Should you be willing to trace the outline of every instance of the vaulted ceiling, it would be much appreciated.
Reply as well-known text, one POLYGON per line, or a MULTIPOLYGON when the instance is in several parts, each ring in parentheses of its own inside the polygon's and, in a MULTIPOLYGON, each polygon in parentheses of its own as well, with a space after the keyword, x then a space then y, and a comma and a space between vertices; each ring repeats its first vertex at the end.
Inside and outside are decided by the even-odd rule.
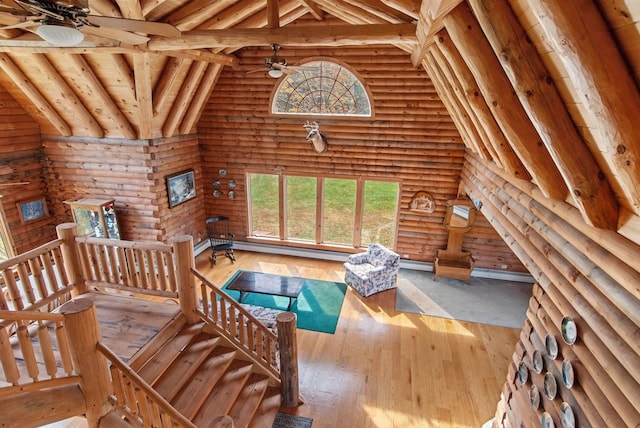
MULTIPOLYGON (((80 46, 64 48, 48 45, 21 22, 26 18, 0 11, 0 25, 17 27, 0 31, 0 83, 38 122, 43 134, 138 139, 168 137, 195 132, 196 123, 223 67, 252 68, 235 55, 238 49, 265 49, 274 42, 290 49, 297 46, 392 45, 406 52, 408 61, 427 70, 470 151, 511 173, 515 179, 530 180, 545 196, 574 205, 589 225, 617 231, 639 243, 640 239, 640 169, 638 163, 640 140, 636 124, 640 114, 639 78, 640 74, 640 2, 633 0, 581 0, 562 2, 547 0, 332 0, 89 0, 90 14, 142 21, 136 33, 117 28, 82 27, 86 39, 80 46), (180 31, 179 36, 144 33, 144 22, 165 22, 180 31)), ((13 6, 12 0, 0 0, 2 6, 13 6)))

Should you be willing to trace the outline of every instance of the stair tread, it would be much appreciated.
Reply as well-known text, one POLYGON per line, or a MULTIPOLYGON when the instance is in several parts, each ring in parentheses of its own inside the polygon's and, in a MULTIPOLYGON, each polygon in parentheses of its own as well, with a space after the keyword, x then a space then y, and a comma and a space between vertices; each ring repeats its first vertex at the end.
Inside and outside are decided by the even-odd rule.
POLYGON ((242 390, 237 398, 228 414, 232 417, 237 428, 248 427, 253 417, 260 405, 268 386, 268 377, 264 375, 253 373, 245 384, 242 390))
POLYGON ((154 355, 136 372, 148 383, 152 384, 161 376, 163 372, 179 354, 193 339, 201 330, 202 324, 195 324, 186 327, 180 331, 172 338, 154 355))
POLYGON ((185 387, 180 390, 174 397, 171 403, 181 414, 191 420, 214 387, 218 388, 217 384, 220 379, 225 373, 234 360, 236 353, 234 349, 222 346, 218 346, 211 352, 207 358, 197 369, 185 387))
POLYGON ((176 395, 214 348, 215 348, 219 338, 203 333, 195 336, 171 364, 163 373, 161 377, 153 384, 154 389, 168 401, 172 401, 174 396, 176 395))
POLYGON ((234 402, 252 371, 252 367, 251 363, 241 360, 234 360, 222 377, 219 381, 217 386, 210 393, 192 421, 197 426, 203 426, 210 420, 219 415, 223 415, 228 414, 234 402))
POLYGON ((262 400, 249 425, 249 428, 260 428, 272 426, 275 419, 276 415, 280 408, 282 403, 282 395, 279 388, 269 386, 262 400))

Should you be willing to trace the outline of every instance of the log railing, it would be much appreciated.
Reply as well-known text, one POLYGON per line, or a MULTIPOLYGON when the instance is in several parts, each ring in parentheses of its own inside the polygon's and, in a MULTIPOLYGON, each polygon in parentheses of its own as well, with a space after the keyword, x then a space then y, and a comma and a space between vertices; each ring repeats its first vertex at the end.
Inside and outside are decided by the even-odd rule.
POLYGON ((222 334, 244 352, 249 355, 251 359, 269 372, 274 378, 279 380, 279 365, 276 358, 278 342, 278 337, 264 325, 226 293, 212 283, 198 271, 194 269, 193 274, 201 283, 201 294, 202 298, 201 317, 207 322, 216 326, 218 332, 222 334))
POLYGON ((0 324, 0 359, 2 363, 3 375, 2 381, 11 386, 0 389, 0 397, 6 396, 32 390, 74 383, 78 383, 78 377, 72 361, 70 348, 65 331, 64 318, 61 314, 26 311, 9 311, 1 310, 0 317, 3 321, 0 324))
POLYGON ((110 368, 111 379, 113 386, 113 393, 110 397, 110 402, 126 420, 133 422, 133 425, 163 427, 195 428, 196 426, 180 413, 116 355, 102 343, 98 343, 97 349, 111 363, 110 368))
POLYGON ((74 284, 69 279, 66 272, 62 252, 63 240, 57 239, 23 254, 0 263, 0 271, 2 275, 0 286, 0 310, 29 311, 35 311, 43 308, 50 310, 70 299, 74 284))
POLYGON ((172 246, 167 244, 144 242, 144 243, 100 238, 82 237, 76 237, 82 272, 86 285, 107 288, 113 288, 148 294, 176 298, 178 294, 172 246))

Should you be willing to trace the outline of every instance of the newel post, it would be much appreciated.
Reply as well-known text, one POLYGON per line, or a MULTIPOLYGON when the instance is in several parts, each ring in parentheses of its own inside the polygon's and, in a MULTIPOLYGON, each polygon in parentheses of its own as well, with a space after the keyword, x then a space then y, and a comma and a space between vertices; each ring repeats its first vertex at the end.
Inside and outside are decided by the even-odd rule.
POLYGON ((195 266, 195 260, 193 242, 193 238, 188 235, 179 235, 174 238, 173 243, 173 249, 176 267, 176 276, 178 288, 181 311, 185 316, 188 324, 194 324, 200 320, 199 316, 197 312, 197 296, 195 282, 195 277, 191 271, 195 266))
POLYGON ((64 316, 66 333, 71 351, 75 369, 81 376, 81 386, 84 394, 86 405, 86 417, 90 428, 98 428, 100 419, 110 411, 109 396, 113 393, 106 358, 95 348, 100 339, 99 327, 96 309, 91 299, 79 298, 66 303, 60 307, 60 313, 64 316))
POLYGON ((77 225, 74 223, 64 223, 57 226, 56 227, 57 236, 64 241, 61 246, 61 251, 65 269, 68 278, 74 286, 74 294, 82 294, 88 291, 86 284, 82 275, 81 261, 79 256, 78 249, 75 239, 77 235, 77 225))
POLYGON ((297 349, 296 322, 296 315, 291 312, 284 312, 277 315, 276 319, 277 323, 278 340, 280 356, 280 370, 283 400, 281 404, 285 407, 295 407, 301 403, 299 395, 299 379, 297 349))

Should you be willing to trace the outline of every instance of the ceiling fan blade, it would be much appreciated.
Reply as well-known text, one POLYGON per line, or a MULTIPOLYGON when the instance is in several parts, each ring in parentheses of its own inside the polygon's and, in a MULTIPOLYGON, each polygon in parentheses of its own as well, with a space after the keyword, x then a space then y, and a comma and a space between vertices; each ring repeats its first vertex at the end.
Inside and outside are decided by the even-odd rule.
POLYGON ((87 15, 86 20, 91 24, 103 28, 109 28, 119 30, 150 34, 174 38, 180 37, 181 33, 177 28, 170 24, 166 23, 150 21, 121 18, 92 15, 87 15))
POLYGON ((32 21, 25 21, 11 25, 0 27, 0 30, 21 29, 22 29, 33 26, 39 25, 39 23, 32 21))
POLYGON ((251 70, 246 72, 245 74, 250 74, 262 72, 267 72, 270 70, 264 69, 254 69, 256 70, 251 70))
POLYGON ((126 44, 135 46, 147 43, 149 41, 149 37, 144 36, 119 29, 100 27, 83 26, 79 30, 85 34, 119 41, 126 44))

